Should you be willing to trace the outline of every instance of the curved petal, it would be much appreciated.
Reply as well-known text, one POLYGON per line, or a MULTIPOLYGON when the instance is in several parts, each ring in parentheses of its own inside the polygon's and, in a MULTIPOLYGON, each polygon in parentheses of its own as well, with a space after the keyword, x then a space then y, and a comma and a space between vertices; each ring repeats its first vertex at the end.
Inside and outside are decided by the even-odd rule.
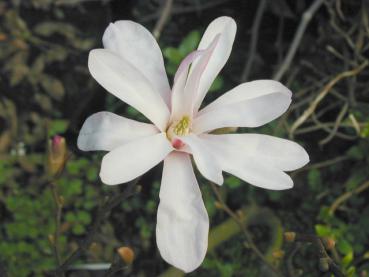
POLYGON ((203 113, 199 114, 193 123, 193 131, 198 134, 220 128, 227 127, 259 127, 275 119, 284 113, 288 108, 291 102, 291 96, 279 92, 264 95, 249 99, 243 100, 237 102, 227 103, 223 105, 219 105, 215 108, 203 113))
POLYGON ((292 97, 292 92, 286 87, 277 81, 271 80, 256 80, 249 82, 243 83, 225 93, 214 101, 199 111, 199 115, 203 114, 216 109, 223 106, 262 96, 267 95, 274 93, 282 93, 289 97, 292 97))
MULTIPOLYGON (((196 100, 194 104, 194 113, 196 114, 208 90, 218 74, 225 64, 229 57, 231 52, 236 32, 237 27, 235 21, 230 17, 223 16, 212 21, 206 30, 199 44, 198 49, 200 50, 207 49, 211 44, 214 40, 217 35, 220 34, 218 42, 201 77, 199 84, 198 93, 196 100)), ((192 67, 190 74, 194 74, 196 66, 200 64, 199 62, 192 67)))
POLYGON ((198 58, 202 55, 203 51, 194 51, 187 55, 182 61, 175 74, 171 100, 171 120, 178 120, 185 114, 186 110, 184 102, 189 98, 185 96, 185 87, 187 80, 189 69, 194 60, 198 58))
POLYGON ((164 161, 163 174, 160 191, 160 202, 157 215, 156 238, 157 244, 162 257, 170 264, 186 272, 190 272, 197 268, 202 262, 206 254, 207 248, 209 225, 209 219, 202 198, 200 189, 196 180, 188 154, 177 152, 172 152, 164 161))
POLYGON ((158 134, 138 139, 125 144, 115 149, 104 156, 101 167, 100 176, 102 182, 108 185, 113 185, 128 182, 143 174, 163 160, 173 149, 166 137, 166 133, 160 133, 158 134))
POLYGON ((288 189, 293 187, 293 182, 290 177, 269 160, 263 160, 263 158, 256 155, 251 155, 246 151, 242 151, 243 149, 231 144, 228 137, 223 137, 223 135, 202 135, 201 137, 212 150, 213 154, 223 171, 227 172, 238 177, 251 184, 265 189, 278 190, 288 189))
POLYGON ((212 153, 211 149, 206 145, 205 141, 200 139, 195 135, 190 135, 182 137, 180 139, 188 145, 193 156, 198 169, 203 176, 207 179, 219 185, 222 185, 224 180, 222 174, 222 169, 218 164, 212 153))
POLYGON ((103 49, 95 49, 89 52, 88 66, 91 74, 99 84, 111 93, 139 111, 152 121, 161 131, 165 130, 169 117, 169 111, 167 106, 163 99, 157 94, 145 76, 137 70, 137 68, 116 54, 109 50, 103 49))
POLYGON ((264 161, 283 171, 291 171, 302 167, 309 162, 309 156, 303 147, 292 141, 267 135, 257 134, 226 134, 224 135, 206 135, 206 138, 213 142, 233 148, 237 150, 238 155, 242 158, 242 156, 253 157, 262 161, 264 161))
POLYGON ((80 131, 77 142, 78 148, 84 151, 93 151, 97 150, 110 151, 126 143, 139 138, 156 134, 160 131, 152 124, 143 123, 119 116, 113 113, 107 112, 98 112, 87 118, 80 131))
POLYGON ((169 96, 170 89, 164 65, 163 57, 159 46, 155 39, 147 29, 141 25, 132 21, 126 20, 121 20, 110 24, 106 29, 103 36, 103 43, 105 48, 114 52, 137 68, 149 81, 157 93, 161 95, 168 105, 170 94, 169 96))

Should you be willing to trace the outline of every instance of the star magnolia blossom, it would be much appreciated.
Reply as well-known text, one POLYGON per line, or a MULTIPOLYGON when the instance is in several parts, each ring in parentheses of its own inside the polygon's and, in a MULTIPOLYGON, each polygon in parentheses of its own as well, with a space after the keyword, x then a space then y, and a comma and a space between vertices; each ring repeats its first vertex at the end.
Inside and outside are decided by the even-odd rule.
POLYGON ((201 264, 207 251, 209 220, 194 173, 190 157, 191 154, 198 169, 205 178, 219 185, 223 183, 222 171, 232 174, 253 185, 263 188, 277 190, 287 189, 293 187, 293 181, 284 171, 296 170, 306 164, 309 159, 304 149, 294 142, 270 136, 257 134, 231 134, 217 135, 209 133, 216 129, 226 127, 257 127, 272 121, 286 111, 291 101, 291 92, 284 86, 278 82, 270 80, 261 80, 244 83, 229 91, 204 108, 199 110, 206 93, 229 57, 236 32, 236 24, 231 17, 219 17, 210 24, 204 34, 196 51, 189 54, 181 63, 175 75, 172 90, 169 85, 160 48, 151 34, 142 26, 131 21, 118 21, 108 26, 103 36, 104 49, 95 49, 90 52, 88 62, 89 70, 98 83, 111 93, 144 114, 153 124, 142 123, 107 112, 99 112, 89 117, 83 125, 78 138, 78 147, 84 151, 99 150, 109 151, 102 160, 100 176, 103 183, 113 185, 128 182, 143 174, 163 160, 164 164, 160 192, 160 201, 157 214, 156 241, 162 257, 169 263, 186 272, 191 272, 201 264))

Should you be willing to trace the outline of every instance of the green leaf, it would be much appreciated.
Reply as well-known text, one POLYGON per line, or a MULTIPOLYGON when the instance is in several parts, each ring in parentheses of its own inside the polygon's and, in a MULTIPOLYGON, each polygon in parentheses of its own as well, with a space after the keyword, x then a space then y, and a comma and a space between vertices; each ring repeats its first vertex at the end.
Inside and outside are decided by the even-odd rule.
POLYGON ((315 230, 317 235, 321 237, 326 237, 331 235, 332 231, 330 227, 325 225, 324 225, 319 224, 315 225, 315 230))
POLYGON ((351 245, 348 241, 344 239, 339 239, 337 245, 337 249, 342 253, 340 254, 347 255, 352 252, 353 252, 352 246, 351 245))
POLYGON ((186 56, 188 54, 196 49, 200 41, 201 37, 200 32, 196 30, 193 30, 195 31, 190 32, 182 41, 178 49, 178 50, 182 57, 186 56))
POLYGON ((184 56, 175 48, 171 47, 168 47, 164 49, 163 52, 164 57, 166 57, 169 61, 170 62, 176 64, 174 65, 179 65, 184 56))
POLYGON ((67 120, 63 120, 59 119, 61 120, 54 120, 50 122, 48 133, 48 136, 51 137, 55 135, 64 133, 67 130, 68 126, 68 122, 67 120))
POLYGON ((222 77, 221 76, 217 76, 213 83, 212 84, 209 90, 211 92, 218 91, 223 88, 223 86, 224 82, 222 77))

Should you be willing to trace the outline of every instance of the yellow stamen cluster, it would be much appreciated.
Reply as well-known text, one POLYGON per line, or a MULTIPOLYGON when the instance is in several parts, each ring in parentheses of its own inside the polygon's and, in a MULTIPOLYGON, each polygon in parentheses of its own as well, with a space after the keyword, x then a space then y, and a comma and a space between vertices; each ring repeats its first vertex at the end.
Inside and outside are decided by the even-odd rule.
POLYGON ((167 131, 167 136, 169 140, 172 140, 174 136, 182 136, 186 135, 190 133, 191 121, 189 116, 184 116, 178 121, 174 121, 170 126, 167 131))
POLYGON ((185 116, 174 126, 173 131, 176 135, 181 136, 188 134, 190 130, 190 120, 188 116, 185 116))

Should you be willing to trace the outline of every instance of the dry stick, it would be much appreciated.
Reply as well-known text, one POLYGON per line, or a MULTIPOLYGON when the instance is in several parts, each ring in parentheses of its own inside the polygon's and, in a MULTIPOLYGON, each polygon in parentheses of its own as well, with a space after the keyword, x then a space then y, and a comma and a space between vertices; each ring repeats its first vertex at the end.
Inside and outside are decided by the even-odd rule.
POLYGON ((278 276, 282 276, 278 269, 273 266, 266 258, 254 243, 248 231, 244 225, 240 220, 239 216, 229 208, 227 204, 224 201, 217 187, 212 183, 210 183, 211 187, 215 194, 217 198, 217 199, 221 205, 221 208, 238 224, 244 235, 250 248, 265 265, 269 268, 278 276))
POLYGON ((59 245, 60 231, 61 219, 63 204, 63 200, 61 196, 59 195, 56 184, 52 182, 51 181, 50 186, 52 194, 55 204, 56 209, 55 220, 55 229, 54 236, 51 241, 51 242, 53 246, 54 254, 57 262, 57 266, 61 266, 61 258, 59 245))
POLYGON ((171 13, 173 2, 173 0, 166 0, 160 17, 155 26, 153 32, 153 36, 158 40, 165 25, 171 13))
POLYGON ((292 44, 291 44, 286 56, 282 63, 282 65, 280 66, 278 71, 274 74, 273 79, 279 81, 283 76, 289 67, 294 57, 299 46, 308 24, 316 12, 320 7, 323 4, 324 0, 315 0, 311 6, 304 13, 301 20, 297 30, 294 36, 292 44))
POLYGON ((256 55, 256 51, 258 39, 260 25, 266 6, 266 0, 261 0, 258 7, 252 27, 252 31, 250 49, 248 55, 248 59, 244 67, 244 69, 241 75, 241 82, 245 82, 248 78, 250 73, 252 64, 255 56, 256 55))
POLYGON ((331 206, 329 210, 329 212, 332 216, 333 215, 339 206, 346 201, 351 197, 354 195, 360 194, 362 192, 369 188, 369 181, 367 181, 365 182, 354 190, 353 191, 349 191, 345 193, 336 199, 331 206))
POLYGON ((98 210, 96 218, 89 232, 84 240, 80 243, 78 247, 56 270, 56 276, 61 276, 68 268, 68 266, 78 259, 82 254, 82 253, 86 251, 92 242, 99 227, 102 222, 109 212, 115 207, 121 203, 121 201, 131 196, 137 192, 134 188, 139 180, 137 179, 132 181, 128 184, 125 190, 117 195, 112 196, 107 200, 105 204, 101 206, 98 210))
POLYGON ((325 97, 329 92, 333 86, 341 80, 358 74, 368 65, 368 61, 366 59, 366 61, 356 68, 348 71, 345 71, 339 74, 327 84, 310 105, 304 112, 293 124, 290 130, 290 136, 292 137, 296 129, 305 122, 308 117, 314 112, 318 105, 325 97))
POLYGON ((319 141, 319 145, 324 145, 326 144, 334 138, 343 119, 347 111, 348 107, 348 103, 345 103, 338 115, 334 126, 329 135, 325 138, 323 140, 319 141))

